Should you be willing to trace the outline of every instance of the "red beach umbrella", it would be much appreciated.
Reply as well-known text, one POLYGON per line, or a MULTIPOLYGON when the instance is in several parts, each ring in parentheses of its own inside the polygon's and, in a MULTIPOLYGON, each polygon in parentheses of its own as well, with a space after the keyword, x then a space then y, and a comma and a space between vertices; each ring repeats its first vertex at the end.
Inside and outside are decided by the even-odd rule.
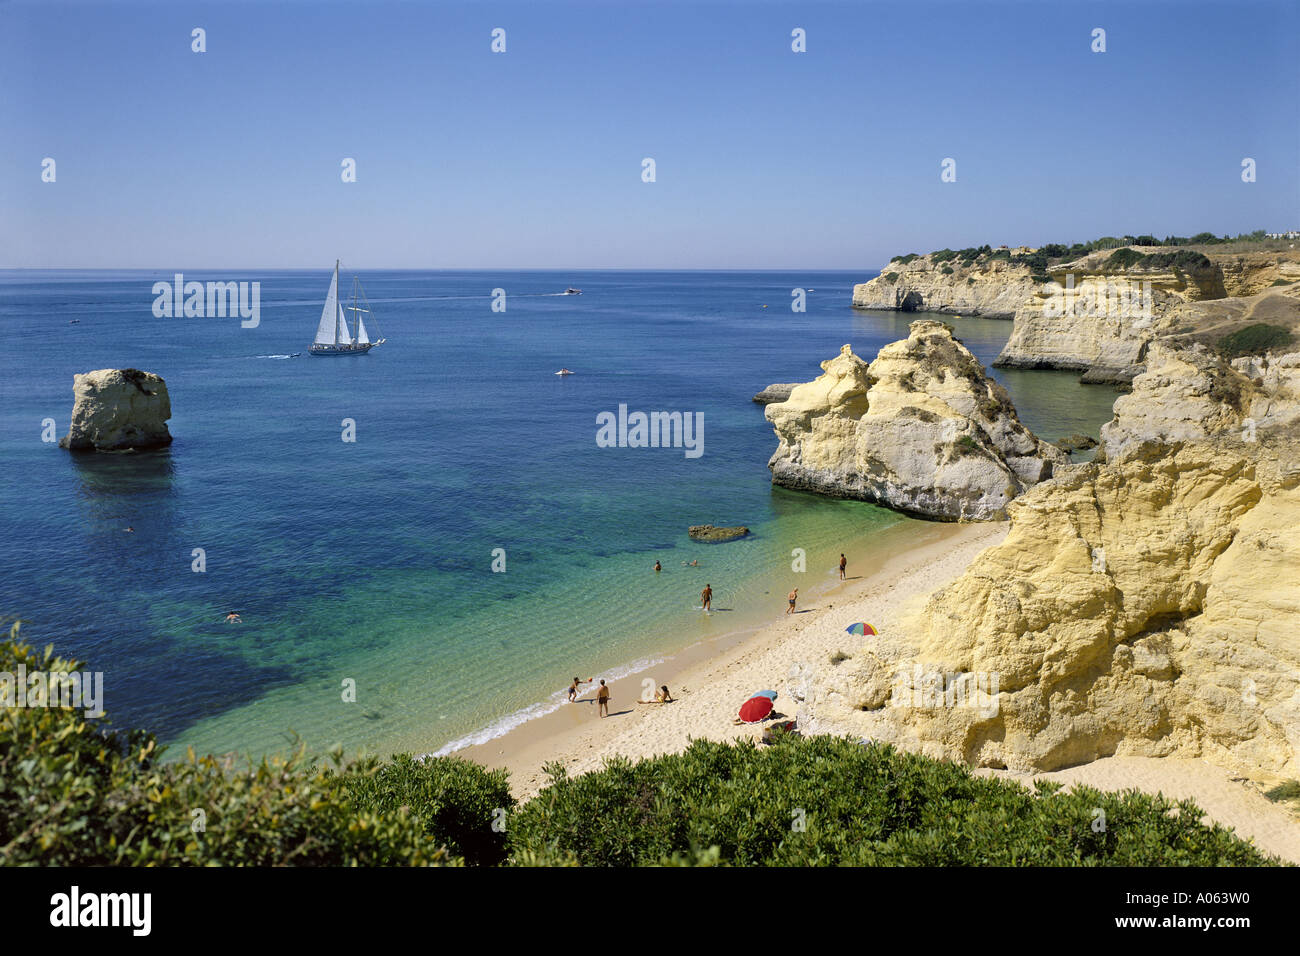
POLYGON ((745 702, 741 707, 739 713, 740 719, 748 724, 761 721, 771 713, 774 703, 771 698, 764 696, 756 696, 745 702))

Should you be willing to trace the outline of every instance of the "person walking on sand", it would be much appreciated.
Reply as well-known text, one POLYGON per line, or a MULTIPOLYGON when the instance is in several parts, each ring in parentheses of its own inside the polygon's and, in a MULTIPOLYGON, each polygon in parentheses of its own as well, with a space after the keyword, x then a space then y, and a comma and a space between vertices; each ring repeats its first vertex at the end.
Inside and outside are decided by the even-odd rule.
POLYGON ((702 591, 700 596, 702 603, 702 611, 711 612, 711 604, 712 592, 710 584, 706 584, 705 588, 702 591))
POLYGON ((792 614, 795 610, 798 590, 796 587, 788 596, 788 606, 786 614, 792 614))
POLYGON ((605 680, 601 678, 599 687, 597 691, 597 697, 599 716, 603 718, 608 716, 608 706, 610 697, 610 693, 609 689, 606 685, 605 680))
POLYGON ((845 580, 845 573, 847 562, 845 555, 841 552, 839 564, 839 574, 840 580, 845 580))
POLYGON ((575 702, 580 689, 579 685, 582 683, 590 683, 593 679, 589 678, 584 681, 575 676, 568 690, 568 698, 569 702, 575 702))

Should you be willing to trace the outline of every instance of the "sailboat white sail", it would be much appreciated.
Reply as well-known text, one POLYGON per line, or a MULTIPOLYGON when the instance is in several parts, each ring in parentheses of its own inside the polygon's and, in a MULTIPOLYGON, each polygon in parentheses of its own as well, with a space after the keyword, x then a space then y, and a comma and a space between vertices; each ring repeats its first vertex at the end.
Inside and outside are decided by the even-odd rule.
POLYGON ((352 341, 342 306, 338 306, 338 333, 337 344, 344 345, 351 345, 352 341))
POLYGON ((337 301, 337 288, 339 264, 336 259, 336 266, 330 284, 314 344, 323 346, 336 344, 337 324, 336 313, 341 317, 341 309, 337 301))
POLYGON ((313 355, 331 355, 364 354, 374 347, 383 344, 385 340, 381 337, 373 342, 369 337, 361 314, 370 311, 358 278, 354 277, 353 286, 352 305, 346 310, 354 313, 358 333, 353 337, 342 305, 338 297, 339 262, 337 261, 332 277, 315 339, 309 351, 313 355))

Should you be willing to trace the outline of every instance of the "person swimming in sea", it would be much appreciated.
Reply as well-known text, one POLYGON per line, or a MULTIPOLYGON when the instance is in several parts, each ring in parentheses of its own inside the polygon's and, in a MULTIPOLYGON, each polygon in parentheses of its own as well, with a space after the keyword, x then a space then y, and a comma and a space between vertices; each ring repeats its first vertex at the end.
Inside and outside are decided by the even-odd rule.
POLYGON ((231 610, 226 616, 224 620, 228 623, 242 623, 239 613, 231 610))
POLYGON ((689 562, 684 561, 682 562, 683 566, 692 567, 699 567, 698 558, 688 563, 689 562))
POLYGON ((657 559, 654 565, 654 572, 660 572, 662 569, 660 562, 657 559))

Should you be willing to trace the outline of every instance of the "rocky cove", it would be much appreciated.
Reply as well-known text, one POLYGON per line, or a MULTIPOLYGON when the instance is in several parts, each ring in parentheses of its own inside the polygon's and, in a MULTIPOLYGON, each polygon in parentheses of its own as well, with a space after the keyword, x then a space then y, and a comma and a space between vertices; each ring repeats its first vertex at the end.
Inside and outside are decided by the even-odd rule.
POLYGON ((1081 372, 1087 382, 1128 384, 1142 370, 1147 348, 1154 341, 1176 336, 1185 342, 1213 340, 1261 321, 1294 331, 1300 329, 1300 252, 1279 243, 1274 251, 1229 245, 1184 247, 1121 245, 1084 252, 1057 247, 950 251, 896 257, 877 278, 854 286, 853 306, 864 309, 948 313, 1012 319, 1012 331, 995 367, 1068 369, 1081 372))
MULTIPOLYGON (((1233 358, 1203 342, 1208 320, 1257 311, 1265 298, 1295 295, 1288 290, 1218 299, 1170 299, 1142 342, 1129 394, 1119 395, 1093 462, 1073 464, 1022 426, 1015 410, 942 323, 924 319, 868 364, 846 347, 822 365, 822 375, 764 408, 779 443, 770 463, 774 484, 843 497, 860 497, 933 519, 1009 521, 1006 539, 982 552, 963 575, 910 610, 906 626, 874 639, 848 663, 829 669, 809 665, 792 674, 811 730, 857 735, 979 767, 1035 772, 1068 767, 1109 756, 1200 757, 1264 784, 1300 777, 1300 439, 1300 346, 1280 346, 1233 358), (971 675, 988 675, 979 707, 944 706, 945 699, 961 698, 971 675), (940 675, 933 694, 907 694, 905 676, 940 675), (1163 332, 1201 318, 1202 334, 1163 332)), ((1001 301, 990 286, 981 301, 1001 301)))

